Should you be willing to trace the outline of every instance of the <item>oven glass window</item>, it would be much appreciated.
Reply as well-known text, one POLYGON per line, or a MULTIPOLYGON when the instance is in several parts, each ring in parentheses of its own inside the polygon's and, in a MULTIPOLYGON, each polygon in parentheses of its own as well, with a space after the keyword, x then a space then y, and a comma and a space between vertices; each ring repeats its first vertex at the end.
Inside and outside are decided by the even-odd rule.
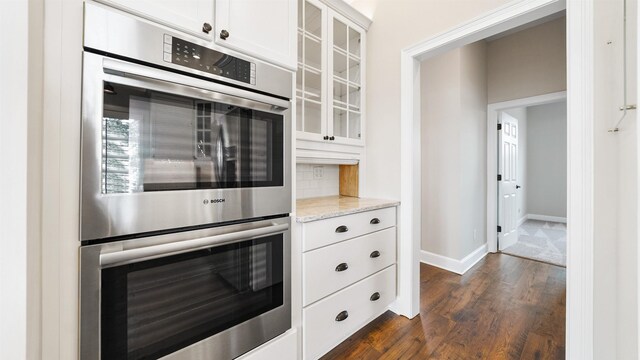
POLYGON ((283 129, 284 115, 269 113, 222 103, 197 99, 112 83, 105 82, 102 133, 102 193, 128 193, 171 190, 210 189, 283 186, 283 129))
POLYGON ((283 234, 206 249, 102 270, 101 297, 101 359, 156 359, 223 331, 252 318, 283 305, 283 234))

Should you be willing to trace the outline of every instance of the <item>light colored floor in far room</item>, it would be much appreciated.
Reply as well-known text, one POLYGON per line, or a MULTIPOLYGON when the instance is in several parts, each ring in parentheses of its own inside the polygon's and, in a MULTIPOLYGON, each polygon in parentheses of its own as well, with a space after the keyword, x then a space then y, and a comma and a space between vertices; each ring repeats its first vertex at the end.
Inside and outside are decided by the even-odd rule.
POLYGON ((566 267, 566 224, 562 223, 533 220, 527 220, 518 228, 518 240, 514 245, 510 246, 502 251, 503 253, 531 259, 566 267))

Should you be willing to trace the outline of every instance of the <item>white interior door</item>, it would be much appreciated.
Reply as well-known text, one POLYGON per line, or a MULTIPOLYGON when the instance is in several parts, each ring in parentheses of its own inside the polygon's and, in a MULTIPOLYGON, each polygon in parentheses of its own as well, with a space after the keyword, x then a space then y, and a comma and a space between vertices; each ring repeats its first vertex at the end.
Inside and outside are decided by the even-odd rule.
POLYGON ((516 188, 517 184, 518 135, 518 120, 503 112, 500 115, 501 130, 499 132, 499 142, 500 148, 498 152, 499 160, 499 174, 502 179, 498 181, 499 195, 498 225, 500 228, 498 245, 500 251, 512 245, 518 240, 518 232, 517 225, 518 221, 516 188))

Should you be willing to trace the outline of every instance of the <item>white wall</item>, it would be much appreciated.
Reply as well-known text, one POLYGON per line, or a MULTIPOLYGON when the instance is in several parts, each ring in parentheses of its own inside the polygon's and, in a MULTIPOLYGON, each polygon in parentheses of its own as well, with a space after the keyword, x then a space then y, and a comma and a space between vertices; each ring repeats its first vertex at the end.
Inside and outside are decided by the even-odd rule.
POLYGON ((493 103, 558 92, 566 90, 566 18, 562 17, 488 42, 487 50, 488 62, 488 102, 493 103))
POLYGON ((517 108, 503 111, 517 120, 518 128, 518 149, 517 172, 517 182, 521 187, 517 192, 517 197, 518 219, 523 221, 528 213, 527 198, 527 191, 528 187, 527 178, 527 150, 528 146, 527 135, 527 113, 526 108, 517 108))
POLYGON ((41 0, 0 2, 0 43, 3 49, 0 58, 0 127, 0 155, 2 159, 2 171, 0 175, 0 359, 41 359, 40 347, 41 333, 40 321, 41 281, 40 255, 42 163, 42 68, 43 40, 42 25, 43 5, 41 0), (9 57, 8 53, 21 54, 9 57))
POLYGON ((527 109, 526 141, 528 145, 526 155, 526 182, 527 210, 529 214, 566 218, 567 214, 567 114, 566 101, 529 107, 527 109))
MULTIPOLYGON (((638 171, 636 112, 632 110, 620 127, 620 133, 612 134, 608 131, 622 115, 618 109, 622 104, 623 87, 622 60, 622 1, 596 0, 594 9, 595 35, 594 109, 595 113, 594 147, 594 230, 595 234, 594 255, 594 359, 608 358, 625 360, 638 358, 638 302, 637 295, 638 289, 637 276, 638 256, 637 201, 638 171)), ((629 98, 633 104, 637 102, 637 80, 635 68, 637 59, 637 0, 628 0, 628 82, 629 98)))
POLYGON ((458 260, 462 259, 485 243, 486 223, 486 78, 486 43, 477 42, 424 61, 421 68, 422 120, 421 134, 422 140, 422 250, 458 260))
POLYGON ((371 18, 373 22, 367 34, 367 113, 366 150, 367 166, 365 171, 366 183, 362 191, 363 196, 396 199, 400 198, 400 50, 456 26, 508 2, 507 0, 437 1, 354 0, 351 5, 371 18))

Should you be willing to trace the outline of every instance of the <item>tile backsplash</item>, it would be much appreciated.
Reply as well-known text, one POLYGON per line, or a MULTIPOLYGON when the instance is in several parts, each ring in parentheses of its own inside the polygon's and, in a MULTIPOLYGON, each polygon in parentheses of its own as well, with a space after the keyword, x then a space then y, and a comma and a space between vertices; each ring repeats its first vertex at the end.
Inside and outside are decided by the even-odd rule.
POLYGON ((339 165, 326 165, 304 164, 297 164, 296 171, 297 199, 326 196, 339 195, 339 165))

